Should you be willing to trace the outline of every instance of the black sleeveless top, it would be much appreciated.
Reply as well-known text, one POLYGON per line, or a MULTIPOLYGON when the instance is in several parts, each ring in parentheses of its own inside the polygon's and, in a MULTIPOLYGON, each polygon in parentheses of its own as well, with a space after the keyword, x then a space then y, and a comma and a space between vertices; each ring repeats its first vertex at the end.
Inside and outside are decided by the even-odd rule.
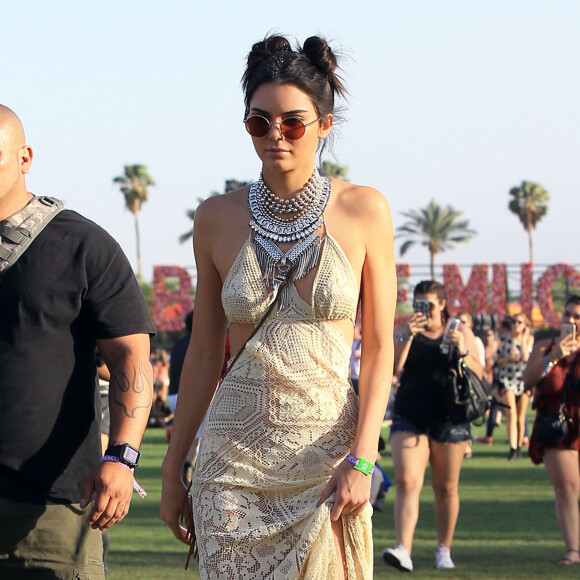
POLYGON ((446 422, 446 402, 445 393, 441 387, 443 375, 447 370, 449 365, 447 356, 441 353, 440 346, 442 338, 432 339, 422 334, 418 334, 413 340, 404 366, 395 400, 395 414, 400 415, 419 428, 431 428, 446 422))

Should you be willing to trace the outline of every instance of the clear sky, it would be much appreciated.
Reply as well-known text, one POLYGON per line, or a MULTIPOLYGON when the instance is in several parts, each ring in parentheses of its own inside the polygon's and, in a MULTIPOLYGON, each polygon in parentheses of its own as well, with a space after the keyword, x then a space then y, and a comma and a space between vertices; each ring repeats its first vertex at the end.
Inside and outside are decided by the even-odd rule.
MULTIPOLYGON (((478 234, 472 241, 437 257, 437 263, 503 262, 513 264, 528 260, 527 236, 516 217, 507 210, 508 190, 525 179, 541 183, 551 195, 549 212, 534 231, 535 263, 580 262, 576 237, 580 208, 580 39, 580 3, 576 0, 404 0, 360 1, 296 0, 289 2, 138 0, 83 2, 76 0, 31 0, 25 3, 7 2, 1 10, 0 59, 0 102, 12 108, 21 118, 36 155, 28 183, 31 192, 63 198, 67 205, 99 223, 120 242, 134 266, 136 261, 133 219, 111 178, 122 173, 124 164, 145 163, 156 182, 141 218, 145 279, 151 280, 153 264, 194 265, 190 243, 179 244, 177 237, 191 227, 185 212, 213 190, 223 191, 225 179, 256 180, 260 166, 242 122, 243 100, 240 83, 245 58, 252 44, 273 29, 303 41, 312 34, 323 34, 345 53, 344 74, 351 96, 335 147, 336 161, 349 167, 350 181, 380 189, 390 203, 395 228, 405 221, 400 212, 425 207, 431 198, 462 211, 478 234)), ((420 247, 410 250, 402 261, 425 265, 428 251, 420 247)))

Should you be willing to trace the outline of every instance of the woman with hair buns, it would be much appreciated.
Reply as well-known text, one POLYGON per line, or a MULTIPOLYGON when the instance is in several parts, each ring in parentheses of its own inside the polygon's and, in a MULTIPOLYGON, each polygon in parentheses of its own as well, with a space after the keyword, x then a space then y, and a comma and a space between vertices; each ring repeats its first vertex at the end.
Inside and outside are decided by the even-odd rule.
POLYGON ((329 45, 320 37, 312 37, 296 49, 282 36, 270 36, 252 47, 242 82, 245 95, 245 125, 261 163, 261 177, 249 187, 206 200, 196 211, 194 246, 198 277, 192 337, 183 370, 171 442, 164 462, 161 514, 177 538, 188 544, 187 532, 178 522, 187 496, 179 474, 197 428, 208 410, 192 488, 192 502, 201 578, 266 578, 371 579, 373 563, 370 496, 371 474, 390 387, 393 364, 392 331, 396 293, 392 224, 387 203, 377 190, 323 177, 316 171, 317 155, 330 135, 335 118, 335 99, 346 92, 336 73, 337 59, 329 45), (359 297, 362 303, 363 350, 358 398, 349 382, 349 361, 359 297), (232 353, 241 353, 216 391, 228 325, 232 353))

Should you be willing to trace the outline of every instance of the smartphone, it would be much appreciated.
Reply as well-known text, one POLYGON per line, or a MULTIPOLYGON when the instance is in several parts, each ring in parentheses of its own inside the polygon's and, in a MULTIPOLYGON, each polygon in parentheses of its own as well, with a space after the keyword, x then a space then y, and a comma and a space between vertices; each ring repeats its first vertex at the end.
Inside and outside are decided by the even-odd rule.
POLYGON ((573 340, 575 340, 576 329, 575 324, 571 323, 563 323, 562 322, 561 327, 560 337, 563 338, 569 335, 572 335, 573 340))
POLYGON ((460 328, 461 322, 459 319, 451 317, 447 321, 443 336, 443 339, 440 345, 441 352, 448 355, 451 345, 451 338, 450 336, 452 332, 460 328))
POLYGON ((424 326, 426 328, 428 327, 429 311, 429 304, 428 300, 424 299, 417 299, 413 301, 413 306, 414 312, 420 312, 425 316, 427 320, 424 326))

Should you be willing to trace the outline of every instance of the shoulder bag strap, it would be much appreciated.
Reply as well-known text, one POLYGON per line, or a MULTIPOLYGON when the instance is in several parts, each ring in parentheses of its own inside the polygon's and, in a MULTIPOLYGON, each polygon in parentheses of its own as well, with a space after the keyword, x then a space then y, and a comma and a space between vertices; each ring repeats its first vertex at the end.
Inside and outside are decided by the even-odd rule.
POLYGON ((44 197, 35 197, 22 209, 0 223, 0 275, 4 274, 21 257, 32 242, 58 213, 64 209, 63 203, 55 198, 42 196, 44 197))
POLYGON ((221 384, 241 355, 249 341, 255 336, 265 321, 270 315, 277 304, 278 298, 284 288, 289 282, 293 268, 287 272, 283 282, 279 285, 272 301, 266 312, 248 338, 247 338, 242 346, 223 374, 220 380, 220 384, 221 384))

